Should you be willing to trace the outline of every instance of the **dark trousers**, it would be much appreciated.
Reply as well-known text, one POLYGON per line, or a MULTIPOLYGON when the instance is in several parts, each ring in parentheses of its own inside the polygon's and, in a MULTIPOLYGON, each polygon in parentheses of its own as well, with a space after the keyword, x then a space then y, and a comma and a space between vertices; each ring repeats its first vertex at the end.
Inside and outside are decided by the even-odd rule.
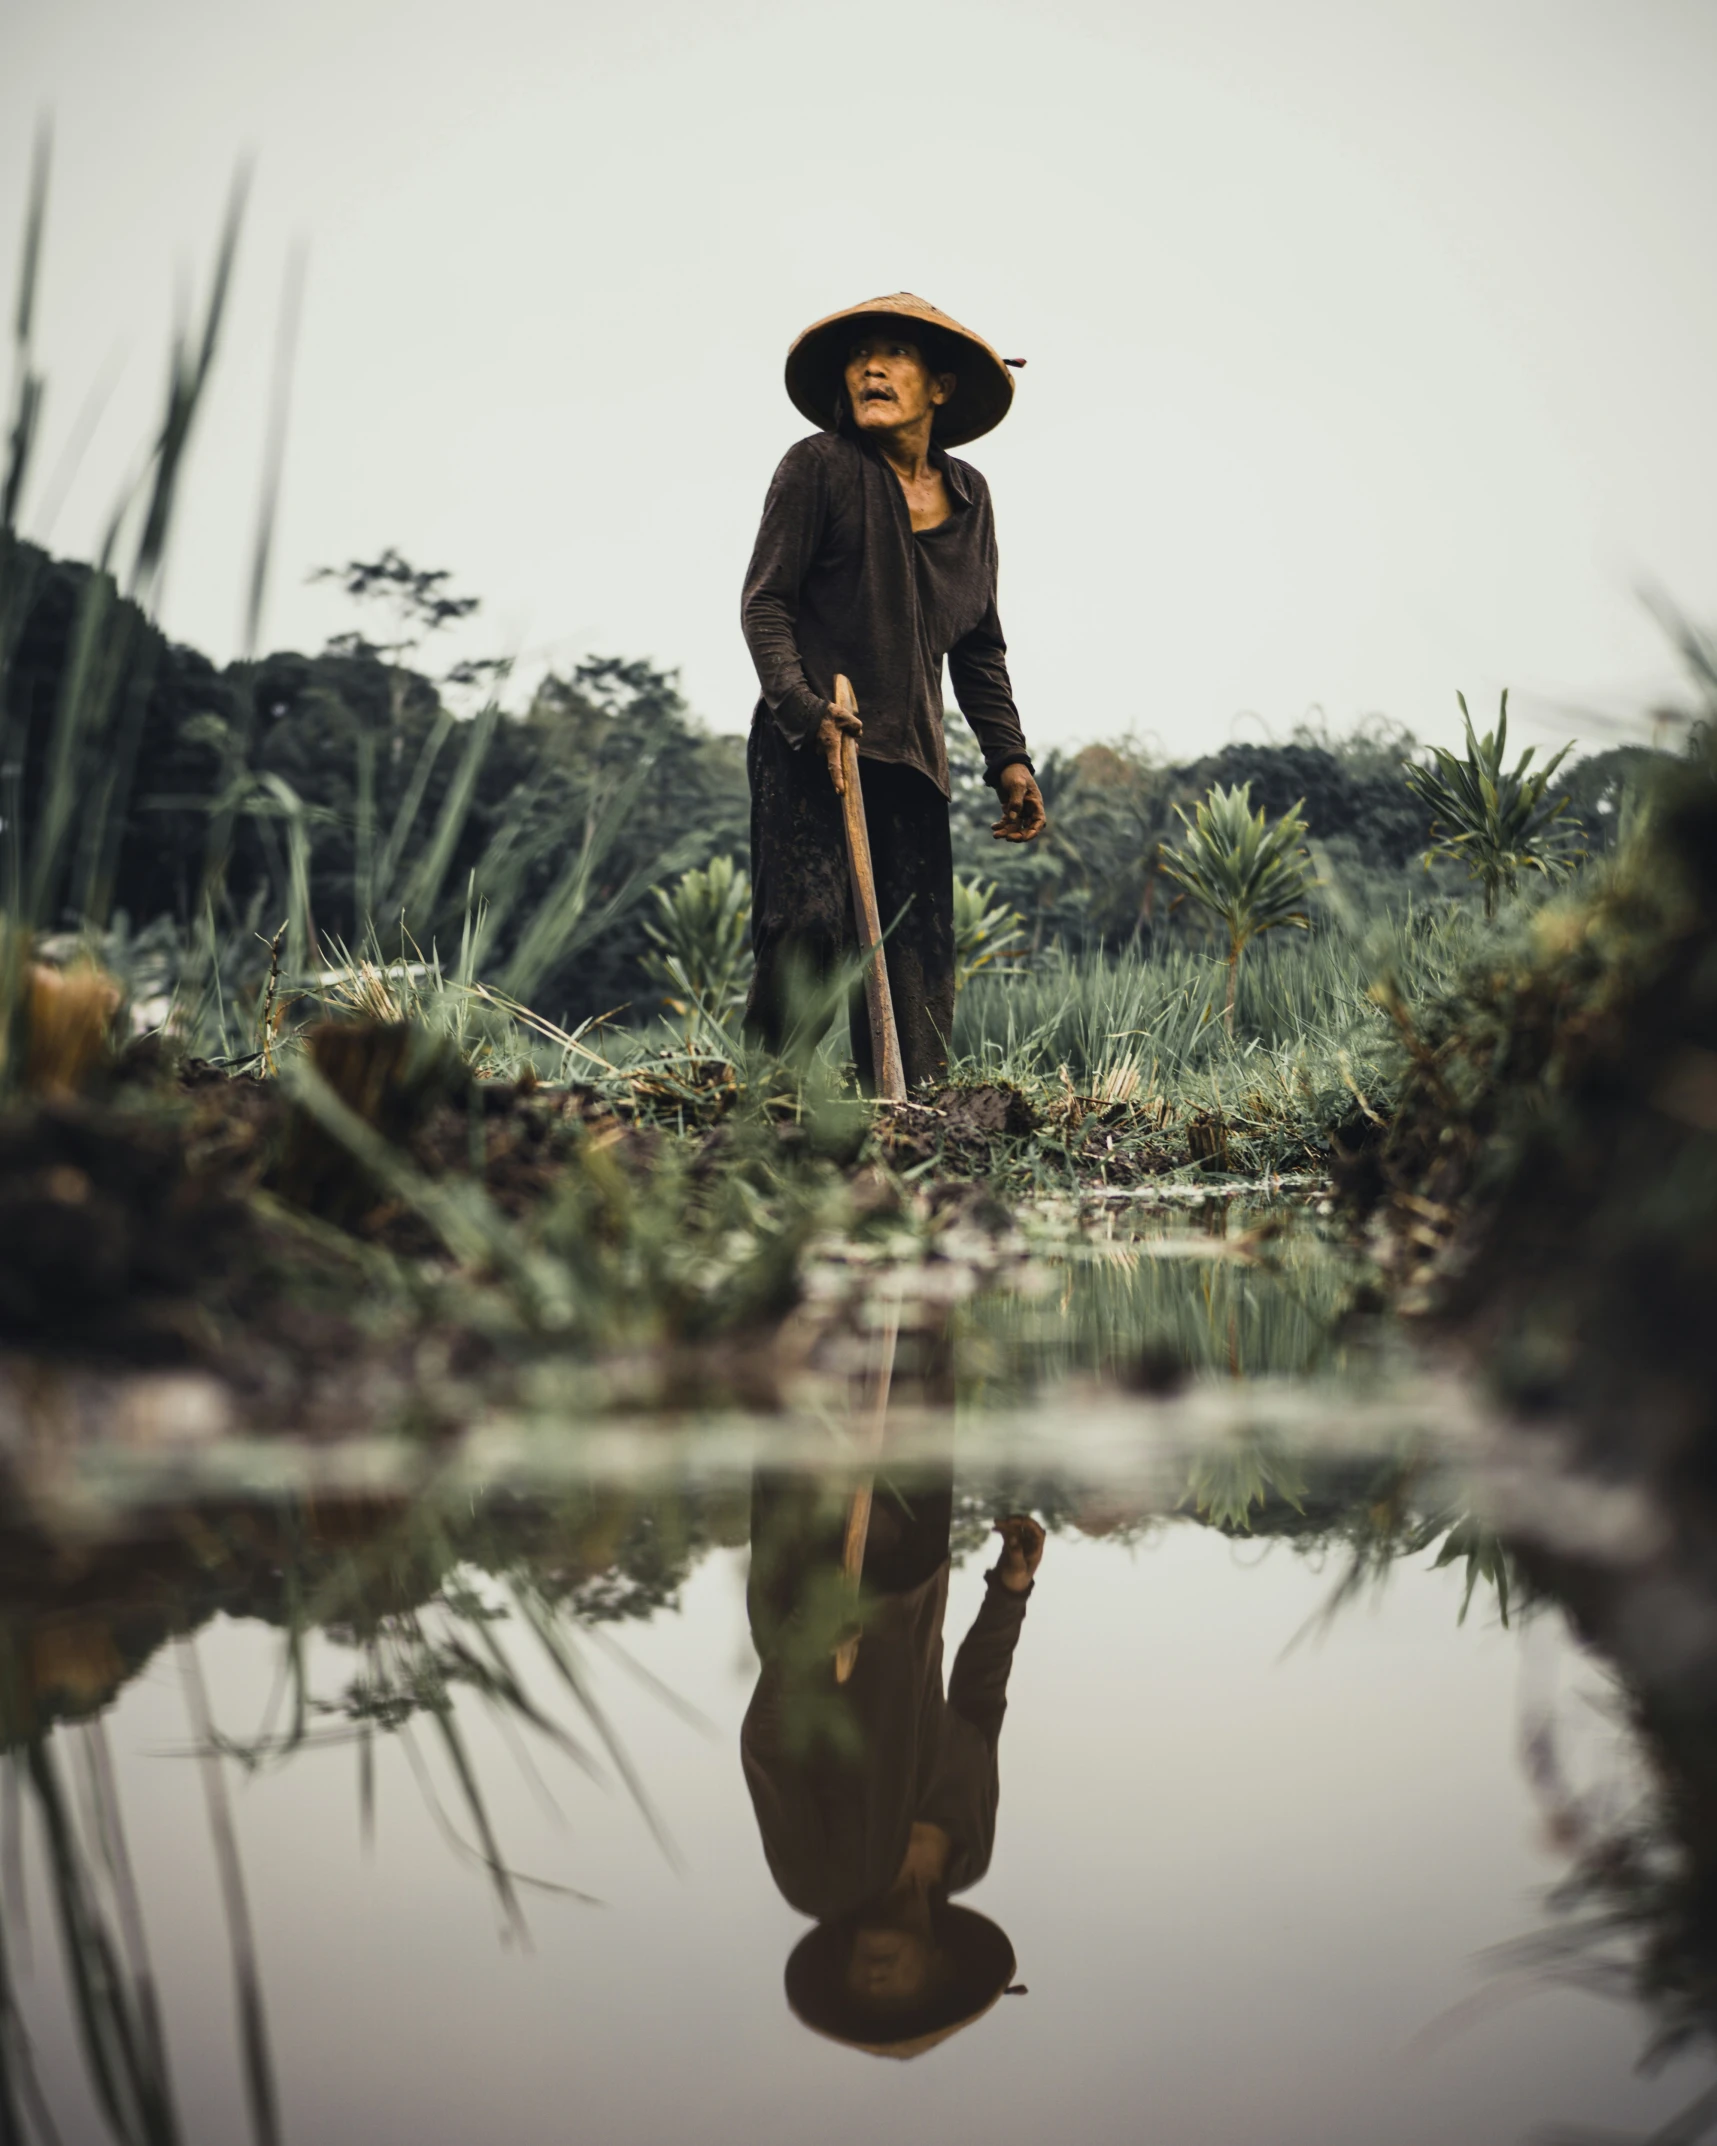
MULTIPOLYGON (((754 720, 747 751, 751 796, 752 947, 756 966, 745 1016, 746 1031, 772 1050, 781 1050, 795 1015, 794 993, 822 983, 858 951, 841 810, 823 753, 814 740, 801 748, 790 745, 766 716, 754 720)), ((943 1080, 954 1007, 953 884, 948 804, 931 780, 911 767, 860 757, 860 774, 891 993, 907 1086, 943 1080)), ((862 985, 848 1004, 852 1050, 862 1087, 873 1093, 876 1082, 862 985)))

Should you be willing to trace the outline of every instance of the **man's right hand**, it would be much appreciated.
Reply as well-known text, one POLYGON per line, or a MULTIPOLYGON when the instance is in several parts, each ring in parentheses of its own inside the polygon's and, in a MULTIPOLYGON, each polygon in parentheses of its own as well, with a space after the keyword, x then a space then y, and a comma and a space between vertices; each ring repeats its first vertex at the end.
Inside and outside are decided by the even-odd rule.
POLYGON ((842 738, 849 735, 856 739, 862 736, 862 723, 858 717, 829 704, 817 732, 817 741, 826 759, 836 794, 844 799, 846 792, 846 782, 842 754, 842 738))
POLYGON ((1000 1585, 1008 1591, 1022 1593, 1029 1590, 1043 1554, 1046 1533, 1039 1522, 1025 1514, 1014 1514, 994 1522, 993 1531, 1003 1536, 1003 1548, 994 1571, 1000 1585))

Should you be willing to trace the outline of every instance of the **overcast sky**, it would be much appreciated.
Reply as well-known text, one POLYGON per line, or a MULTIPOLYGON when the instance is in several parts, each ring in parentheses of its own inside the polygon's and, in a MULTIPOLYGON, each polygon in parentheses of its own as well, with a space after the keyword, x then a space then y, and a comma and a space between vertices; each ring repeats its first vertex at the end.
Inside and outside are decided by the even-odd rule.
POLYGON ((690 701, 718 728, 741 728, 756 692, 737 625, 737 592, 769 472, 803 427, 779 384, 786 344, 812 317, 885 290, 913 288, 1029 363, 1005 427, 968 451, 993 482, 1003 553, 1002 608, 1027 735, 1045 745, 1132 730, 1183 753, 1323 710, 1337 728, 1373 711, 1448 736, 1457 685, 1478 705, 1512 683, 1536 729, 1601 742, 1671 674, 1641 584, 1717 611, 1717 0, 1293 0, 925 0, 873 8, 755 0, 292 0, 0 0, 0 274, 13 276, 33 114, 52 110, 56 151, 40 342, 51 378, 45 451, 26 520, 60 550, 87 550, 149 429, 177 287, 203 284, 232 167, 256 160, 232 329, 198 446, 164 606, 169 629, 222 657, 236 650, 283 271, 298 238, 309 263, 267 643, 311 647, 351 619, 307 571, 393 543, 485 600, 462 652, 520 652, 530 664, 610 651, 681 667, 690 701), (111 386, 70 486, 54 481, 69 439, 111 386))

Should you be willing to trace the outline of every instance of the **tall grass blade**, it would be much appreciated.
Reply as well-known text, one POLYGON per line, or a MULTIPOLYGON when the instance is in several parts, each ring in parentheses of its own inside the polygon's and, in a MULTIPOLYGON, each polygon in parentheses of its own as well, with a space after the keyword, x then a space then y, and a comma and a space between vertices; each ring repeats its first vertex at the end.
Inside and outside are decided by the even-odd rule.
POLYGON ((124 1958, 98 1904, 88 1864, 79 1842, 54 1763, 40 1736, 27 1747, 30 1775, 43 1821, 63 1952, 70 1975, 81 2040, 96 2097, 119 2138, 129 2146, 177 2146, 180 2134, 172 2097, 165 2046, 149 2034, 147 2017, 134 2012, 124 1958))
POLYGON ((523 1939, 527 1929, 514 1884, 513 1875, 502 1854, 481 1788, 462 1735, 453 1717, 451 1699, 445 1695, 441 1703, 432 1709, 432 1717, 456 1777, 479 1841, 478 1856, 489 1872, 500 1903, 514 1934, 523 1939))
POLYGON ((276 337, 263 468, 246 601, 242 644, 247 657, 254 660, 259 652, 267 584, 277 522, 292 389, 307 264, 306 252, 301 244, 292 248, 286 267, 276 337))
POLYGON ((261 787, 277 801, 285 828, 286 848, 288 931, 288 968, 300 975, 320 961, 310 894, 311 841, 303 802, 285 779, 271 772, 263 775, 261 787))
POLYGON ((479 773, 492 741, 500 714, 499 700, 491 696, 473 720, 462 757, 443 801, 431 839, 417 862, 402 894, 401 905, 408 917, 418 921, 420 928, 433 914, 476 795, 479 773))
POLYGON ((84 583, 50 729, 27 882, 27 918, 39 926, 54 920, 63 850, 75 816, 83 802, 81 751, 86 735, 96 729, 111 615, 119 599, 111 576, 97 571, 84 583))
POLYGON ((375 870, 374 884, 377 909, 391 911, 394 880, 406 844, 416 824, 433 769, 456 724, 452 710, 440 706, 434 722, 415 763, 375 870))
POLYGON ((653 763, 645 760, 608 795, 593 797, 586 815, 582 841, 520 937, 497 983, 502 994, 527 1001, 551 968, 627 912, 641 900, 651 885, 686 861, 692 842, 674 843, 667 852, 636 867, 604 901, 592 906, 596 874, 653 770, 653 763))
POLYGON ((356 773, 353 856, 354 860, 353 898, 355 918, 369 921, 373 931, 375 920, 375 738, 367 724, 359 729, 355 743, 356 773))
POLYGON ((226 309, 249 184, 249 169, 242 164, 230 187, 201 334, 192 345, 181 329, 170 360, 167 404, 153 456, 153 479, 127 589, 149 607, 157 597, 190 435, 212 369, 226 309))
POLYGON ((99 1716, 84 1727, 81 1744, 89 1778, 96 1835, 116 1905, 122 1939, 133 1970, 140 2024, 146 2039, 162 2050, 165 2063, 166 2040, 148 1948, 141 1904, 123 1822, 118 1785, 105 1725, 99 1716))
MULTIPOLYGON (((15 529, 24 485, 31 463, 46 383, 33 366, 33 332, 51 163, 51 126, 45 115, 39 118, 33 143, 17 301, 14 314, 15 385, 13 415, 8 437, 6 467, 0 481, 0 536, 10 538, 15 529)), ((4 676, 4 662, 0 659, 0 683, 4 676)))
POLYGON ((249 1906, 225 1782, 223 1758, 216 1743, 205 1684, 193 1638, 183 1638, 178 1650, 189 1715, 197 1749, 229 1936, 251 2129, 260 2146, 279 2146, 279 2120, 265 2012, 249 1906))
POLYGON ((488 1264, 507 1277, 526 1316, 542 1323, 563 1323, 566 1312, 564 1283, 549 1263, 533 1258, 521 1236, 477 1184, 467 1181, 431 1179, 355 1112, 350 1109, 306 1059, 283 1065, 281 1075, 299 1104, 395 1197, 410 1205, 434 1229, 454 1258, 468 1265, 488 1264))
POLYGON ((0 1917, 0 2146, 61 2146, 61 2136, 48 2107, 38 2077, 28 2032, 13 1984, 4 1920, 0 1917))
POLYGON ((675 1869, 682 1867, 680 1855, 635 1766, 591 1688, 581 1666, 556 1628, 546 1606, 528 1586, 515 1587, 515 1598, 553 1668, 595 1728, 611 1760, 661 1851, 675 1869))

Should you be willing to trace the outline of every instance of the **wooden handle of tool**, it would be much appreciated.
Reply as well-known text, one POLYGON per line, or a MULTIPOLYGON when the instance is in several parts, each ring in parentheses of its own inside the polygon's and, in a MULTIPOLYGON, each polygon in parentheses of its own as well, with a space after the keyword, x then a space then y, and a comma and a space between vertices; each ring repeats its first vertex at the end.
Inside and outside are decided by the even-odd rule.
MULTIPOLYGON (((856 1600, 859 1595, 873 1502, 875 1470, 888 1434, 888 1411, 900 1321, 900 1304, 896 1302, 890 1306, 879 1337, 880 1347, 864 1459, 868 1471, 856 1485, 849 1503, 843 1545, 842 1574, 847 1593, 856 1600)), ((856 1663, 862 1632, 854 1631, 838 1644, 835 1655, 835 1679, 840 1685, 849 1681, 856 1663)))
MULTIPOLYGON (((843 1547, 842 1574, 847 1590, 855 1599, 859 1592, 873 1500, 874 1480, 867 1477, 854 1492, 849 1504, 843 1547)), ((854 1631, 838 1643, 835 1654, 835 1679, 840 1685, 849 1681, 856 1663, 861 1634, 854 1631)))
MULTIPOLYGON (((905 1101, 906 1087, 885 959, 882 952, 882 936, 859 772, 857 740, 844 734, 840 744, 845 789, 841 801, 856 925, 861 949, 869 958, 864 976, 877 1091, 884 1101, 905 1101)), ((845 674, 835 676, 834 706, 843 713, 858 714, 856 698, 845 674)))

